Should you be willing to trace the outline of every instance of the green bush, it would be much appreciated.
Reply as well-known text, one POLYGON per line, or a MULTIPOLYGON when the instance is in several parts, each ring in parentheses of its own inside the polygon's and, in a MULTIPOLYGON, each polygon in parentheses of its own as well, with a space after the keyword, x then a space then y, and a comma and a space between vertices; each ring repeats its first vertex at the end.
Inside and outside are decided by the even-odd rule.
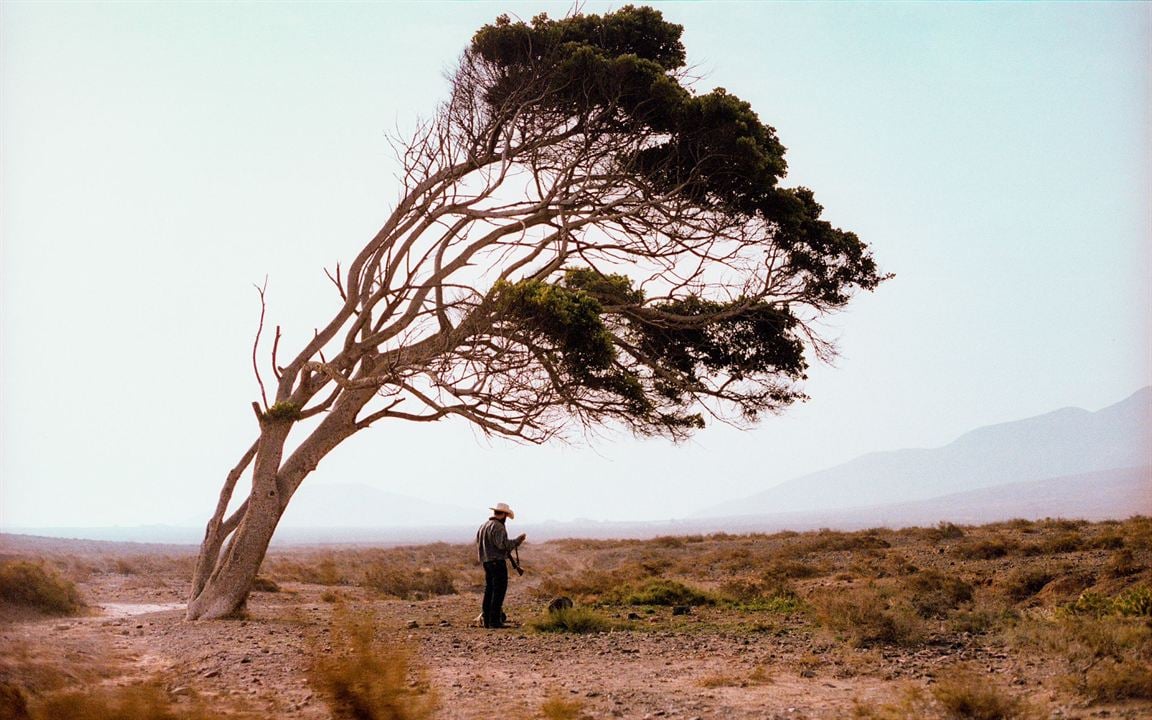
POLYGON ((0 564, 0 600, 14 605, 32 609, 42 613, 53 615, 70 615, 79 614, 86 606, 74 584, 40 565, 25 561, 7 561, 0 564))
POLYGON ((1122 615, 1146 617, 1152 617, 1152 588, 1145 586, 1138 586, 1123 592, 1114 599, 1114 605, 1115 611, 1122 615))

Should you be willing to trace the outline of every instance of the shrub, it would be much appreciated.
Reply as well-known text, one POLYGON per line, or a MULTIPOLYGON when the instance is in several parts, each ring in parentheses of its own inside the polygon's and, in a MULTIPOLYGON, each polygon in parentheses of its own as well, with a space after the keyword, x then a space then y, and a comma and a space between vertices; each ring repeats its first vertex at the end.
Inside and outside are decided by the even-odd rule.
POLYGON ((420 671, 412 668, 410 656, 401 649, 385 647, 374 638, 374 619, 365 615, 358 617, 339 610, 335 615, 331 631, 332 654, 321 657, 311 671, 311 683, 326 700, 335 720, 420 720, 431 717, 436 708, 436 696, 424 681, 420 671))
POLYGON ((952 540, 959 539, 965 536, 965 532, 961 527, 949 522, 942 521, 936 527, 924 529, 922 532, 924 539, 933 544, 938 543, 944 540, 952 540))
POLYGON ((1009 575, 1005 580, 1004 591, 1009 598, 1015 601, 1023 601, 1032 597, 1056 577, 1054 572, 1045 568, 1025 568, 1009 575))
POLYGON ((1113 603, 1115 611, 1122 615, 1146 617, 1152 617, 1152 588, 1145 586, 1138 586, 1125 591, 1115 598, 1113 603))
POLYGON ((913 607, 920 616, 926 618, 943 617, 963 603, 971 601, 973 596, 973 585, 953 575, 948 575, 932 570, 926 570, 906 577, 903 581, 903 586, 908 593, 913 607))
POLYGON ((1089 548, 1096 549, 1105 549, 1118 550, 1124 548, 1125 542, 1123 536, 1113 533, 1107 533, 1091 539, 1087 544, 1089 548))
POLYGON ((664 606, 687 605, 697 606, 714 604, 715 600, 711 595, 676 581, 657 579, 649 582, 639 588, 625 594, 622 600, 623 604, 634 605, 657 605, 664 606))
POLYGON ((26 694, 19 686, 5 681, 0 681, 0 717, 9 720, 31 720, 26 694))
POLYGON ((86 606, 74 584, 39 565, 30 562, 17 560, 0 563, 0 600, 15 605, 52 615, 70 615, 79 614, 86 606))
POLYGON ((259 576, 254 579, 252 586, 252 590, 258 592, 263 592, 276 593, 281 591, 280 586, 274 581, 268 578, 261 576, 259 576))
POLYGON ((532 628, 542 632, 562 632, 583 634, 607 631, 613 629, 613 623, 590 609, 582 607, 571 607, 548 613, 548 615, 531 623, 532 628))
POLYGON ((341 569, 333 556, 324 556, 312 564, 296 562, 275 565, 275 574, 279 577, 295 580, 301 583, 332 586, 349 584, 349 580, 346 574, 341 569))
POLYGON ((1074 614, 1098 617, 1112 613, 1113 609, 1113 602, 1108 598, 1098 593, 1090 592, 1084 592, 1079 595, 1075 602, 1067 606, 1067 610, 1074 614))
POLYGON ((628 564, 616 568, 611 571, 591 570, 568 576, 548 578, 543 579, 532 592, 535 597, 549 599, 560 596, 567 596, 586 602, 605 601, 620 602, 629 582, 653 576, 650 569, 641 564, 628 564))
POLYGON ((797 579, 816 577, 824 574, 826 570, 816 565, 802 562, 783 560, 776 560, 768 565, 763 574, 764 578, 774 580, 797 579))
POLYGON ((402 599, 421 599, 431 596, 452 595, 457 594, 452 573, 446 568, 441 567, 420 569, 379 564, 366 571, 362 582, 362 586, 402 599))
POLYGON ((1152 700, 1152 667, 1148 663, 1136 662, 1129 660, 1120 661, 1108 658, 1095 665, 1078 680, 1078 691, 1092 702, 1114 702, 1128 700, 1152 700))
MULTIPOLYGON (((30 720, 61 720, 65 718, 80 720, 212 720, 221 717, 220 706, 210 707, 194 695, 189 703, 176 703, 169 694, 162 680, 155 679, 127 686, 101 686, 52 694, 30 701, 30 720)), ((235 720, 256 720, 259 716, 229 708, 226 716, 235 720)))
POLYGON ((1086 549, 1089 545, 1083 537, 1076 533, 1063 533, 1054 537, 1046 538, 1040 542, 1027 545, 1022 548, 1022 554, 1029 556, 1048 555, 1075 552, 1086 549))
POLYGON ((798 552, 820 552, 853 551, 885 549, 891 547, 891 543, 879 535, 888 531, 876 529, 865 530, 852 533, 839 532, 826 529, 821 529, 815 533, 804 536, 797 548, 798 552))
POLYGON ((1126 577, 1137 573, 1143 570, 1143 566, 1137 562, 1131 549, 1125 548, 1118 550, 1111 555, 1104 568, 1104 572, 1108 577, 1117 578, 1126 577))
POLYGON ((1022 700, 1007 694, 993 683, 988 682, 987 677, 966 673, 957 673, 942 679, 932 690, 932 695, 942 707, 949 718, 960 720, 1010 720, 1021 717, 1027 711, 1022 700))
POLYGON ((968 560, 988 560, 1003 557, 1016 548, 1016 544, 1001 538, 996 538, 962 543, 955 546, 952 552, 960 558, 968 560))
POLYGON ((872 588, 860 588, 824 597, 816 601, 817 618, 826 626, 836 631, 846 634, 851 644, 857 647, 878 644, 912 645, 921 641, 926 633, 923 620, 909 608, 893 602, 882 593, 872 588))
POLYGON ((557 691, 551 693, 541 706, 541 715, 544 720, 581 720, 586 717, 581 700, 566 698, 557 691))
POLYGON ((763 583, 745 580, 732 580, 721 585, 717 592, 722 600, 749 610, 757 610, 780 613, 792 613, 798 611, 804 604, 793 588, 786 584, 776 583, 763 583))

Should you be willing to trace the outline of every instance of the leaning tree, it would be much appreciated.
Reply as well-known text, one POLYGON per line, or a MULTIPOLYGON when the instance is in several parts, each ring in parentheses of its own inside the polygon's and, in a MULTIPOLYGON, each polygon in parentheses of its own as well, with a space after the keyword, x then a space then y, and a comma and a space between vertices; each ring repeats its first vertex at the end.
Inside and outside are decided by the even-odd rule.
POLYGON ((816 319, 845 305, 856 289, 872 289, 883 279, 865 243, 823 220, 811 190, 779 186, 786 169, 783 145, 745 102, 721 88, 699 95, 688 85, 680 28, 651 8, 628 6, 614 12, 515 22, 504 16, 477 31, 452 76, 448 101, 400 147, 403 192, 385 224, 350 263, 329 273, 341 302, 334 315, 295 356, 285 362, 273 342, 274 397, 254 404, 259 435, 227 476, 200 550, 187 612, 189 619, 226 617, 243 606, 279 519, 302 482, 326 455, 355 433, 383 420, 430 421, 460 416, 487 433, 540 443, 568 429, 612 425, 640 434, 683 438, 711 419, 746 424, 799 400, 808 358, 826 359, 834 349, 813 329, 816 319), (229 512, 236 483, 250 473, 251 490, 235 511, 229 512))

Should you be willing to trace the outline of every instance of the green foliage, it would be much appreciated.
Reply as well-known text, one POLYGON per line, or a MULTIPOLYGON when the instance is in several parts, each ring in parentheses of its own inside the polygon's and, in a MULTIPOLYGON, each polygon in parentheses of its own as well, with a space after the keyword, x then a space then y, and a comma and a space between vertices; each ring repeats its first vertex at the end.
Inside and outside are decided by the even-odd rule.
POLYGON ((494 108, 516 105, 547 115, 558 113, 584 118, 608 114, 616 121, 607 125, 620 133, 642 128, 660 133, 667 140, 620 160, 653 182, 704 206, 766 220, 775 228, 776 239, 788 255, 795 273, 806 280, 810 293, 833 306, 845 303, 849 286, 872 288, 883 280, 864 244, 854 234, 838 230, 819 218, 823 210, 808 188, 780 189, 777 181, 786 174, 785 150, 773 128, 763 123, 748 103, 721 88, 697 95, 681 85, 675 74, 686 62, 680 26, 664 21, 662 14, 650 8, 627 6, 606 15, 580 14, 556 20, 540 14, 529 23, 512 22, 506 15, 474 34, 470 52, 499 69, 485 96, 494 108))
POLYGON ((263 415, 263 419, 268 422, 293 422, 301 418, 301 408, 290 402, 279 402, 268 408, 263 415))
POLYGON ((50 615, 73 615, 81 612, 85 605, 75 585, 39 564, 17 560, 0 563, 0 601, 27 608, 50 615))
POLYGON ((622 275, 603 276, 586 269, 568 271, 562 284, 527 279, 518 283, 500 282, 493 289, 494 304, 510 331, 538 350, 538 354, 550 371, 554 382, 564 394, 574 396, 581 392, 592 392, 613 398, 616 412, 641 426, 692 428, 702 427, 703 419, 699 414, 660 408, 648 392, 644 379, 635 368, 626 367, 620 362, 614 340, 601 315, 604 310, 600 298, 610 302, 638 302, 642 297, 622 275))
MULTIPOLYGON (((806 368, 801 340, 793 334, 798 322, 786 309, 762 302, 751 304, 739 299, 725 303, 689 296, 685 298, 654 305, 650 314, 642 315, 632 327, 640 337, 640 348, 660 360, 662 365, 676 371, 693 383, 699 375, 726 371, 738 380, 756 373, 777 372, 799 378, 806 368), (715 318, 706 324, 691 321, 699 318, 715 318)), ((668 387, 670 393, 680 389, 668 387)))
POLYGON ((1115 598, 1114 605, 1116 612, 1122 615, 1145 617, 1152 617, 1152 588, 1145 586, 1137 586, 1127 590, 1115 598))
POLYGON ((1147 586, 1134 586, 1113 597, 1109 597, 1096 592, 1087 591, 1080 594, 1075 601, 1064 608, 1073 615, 1082 615, 1094 617, 1101 617, 1109 615, 1116 615, 1142 617, 1152 617, 1152 589, 1147 586))

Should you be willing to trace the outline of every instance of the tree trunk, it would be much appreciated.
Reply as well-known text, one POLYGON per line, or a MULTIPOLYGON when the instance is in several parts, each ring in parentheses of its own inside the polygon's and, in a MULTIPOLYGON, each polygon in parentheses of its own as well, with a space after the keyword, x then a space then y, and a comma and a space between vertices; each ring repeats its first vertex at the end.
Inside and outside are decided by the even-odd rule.
POLYGON ((360 428, 355 421, 357 413, 374 394, 373 387, 345 395, 319 425, 287 459, 283 458, 285 444, 293 421, 262 421, 260 438, 256 446, 251 493, 237 514, 241 518, 222 555, 220 549, 236 521, 222 521, 233 484, 248 463, 248 454, 228 477, 216 514, 209 522, 198 560, 186 614, 188 620, 225 618, 237 614, 244 606, 278 523, 292 496, 303 480, 313 471, 324 456, 360 428))
POLYGON ((243 608, 276 527, 287 503, 282 496, 286 489, 279 472, 284 445, 292 422, 270 422, 263 425, 253 471, 252 487, 242 519, 221 558, 216 554, 221 539, 213 536, 211 526, 197 565, 214 568, 202 588, 195 588, 186 613, 186 619, 217 619, 234 615, 243 608))
POLYGON ((203 619, 217 619, 236 615, 243 608, 281 515, 278 501, 263 507, 251 506, 242 521, 217 567, 201 592, 188 603, 186 618, 190 620, 203 619))

